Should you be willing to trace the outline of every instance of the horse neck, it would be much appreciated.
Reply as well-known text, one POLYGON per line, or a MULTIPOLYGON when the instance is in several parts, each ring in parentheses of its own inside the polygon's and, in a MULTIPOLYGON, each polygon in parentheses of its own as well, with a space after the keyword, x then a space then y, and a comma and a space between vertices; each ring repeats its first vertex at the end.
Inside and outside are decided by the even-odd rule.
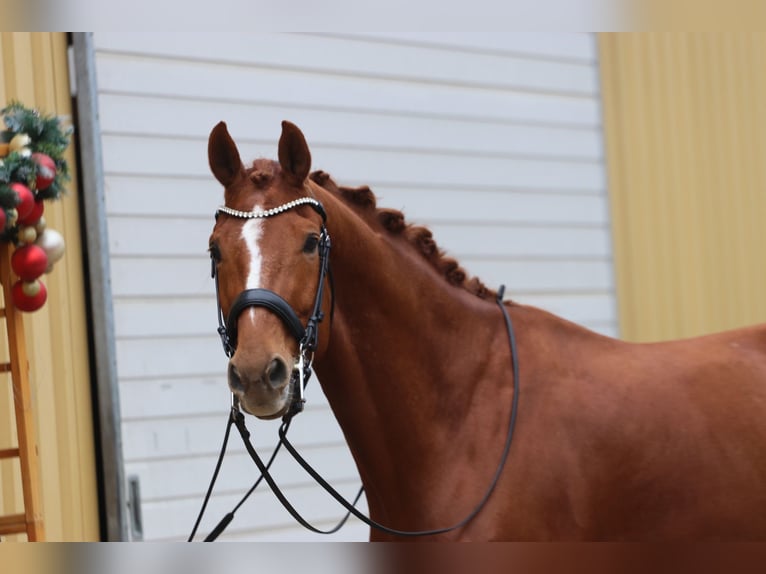
MULTIPOLYGON (((481 438, 481 433, 474 427, 466 434, 464 426, 484 417, 487 423, 497 426, 492 417, 476 411, 486 399, 497 400, 487 389, 489 379, 508 377, 507 339, 499 311, 494 303, 482 300, 462 288, 451 286, 405 239, 375 230, 346 205, 333 196, 322 200, 328 212, 328 227, 333 243, 331 259, 335 293, 335 312, 327 343, 315 362, 320 381, 357 462, 373 511, 375 492, 383 499, 397 498, 403 504, 412 504, 411 496, 422 495, 423 486, 448 465, 451 458, 463 456, 455 449, 472 433, 481 438), (503 357, 502 367, 486 358, 494 350, 503 357)), ((508 415, 503 408, 502 421, 508 415)))
MULTIPOLYGON (((450 363, 454 353, 466 349, 465 329, 490 317, 494 328, 501 326, 496 305, 480 299, 461 288, 453 286, 403 238, 373 228, 353 210, 333 196, 332 201, 322 199, 328 212, 328 228, 333 244, 330 261, 334 285, 335 309, 326 349, 317 360, 317 368, 332 367, 335 379, 362 375, 367 395, 380 394, 388 398, 393 390, 401 391, 400 400, 411 394, 435 397, 443 396, 453 390, 465 390, 465 385, 451 385, 450 363)), ((471 337, 483 336, 487 341, 495 335, 495 329, 485 330, 471 337)), ((429 405, 418 404, 417 411, 428 410, 429 405)), ((407 409, 407 404, 399 404, 397 409, 407 409)), ((359 383, 354 381, 354 390, 359 391, 359 383)), ((477 363, 484 359, 476 356, 477 363)))

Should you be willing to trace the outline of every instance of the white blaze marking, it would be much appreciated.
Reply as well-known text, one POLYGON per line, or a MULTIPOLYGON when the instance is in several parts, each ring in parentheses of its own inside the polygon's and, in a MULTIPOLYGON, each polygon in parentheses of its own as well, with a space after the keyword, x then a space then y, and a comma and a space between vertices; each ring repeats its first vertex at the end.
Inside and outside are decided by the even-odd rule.
POLYGON ((250 219, 243 224, 242 231, 242 237, 245 242, 248 251, 250 255, 250 265, 246 285, 246 289, 260 288, 261 276, 262 259, 259 247, 259 242, 262 235, 262 227, 263 221, 260 219, 250 219))

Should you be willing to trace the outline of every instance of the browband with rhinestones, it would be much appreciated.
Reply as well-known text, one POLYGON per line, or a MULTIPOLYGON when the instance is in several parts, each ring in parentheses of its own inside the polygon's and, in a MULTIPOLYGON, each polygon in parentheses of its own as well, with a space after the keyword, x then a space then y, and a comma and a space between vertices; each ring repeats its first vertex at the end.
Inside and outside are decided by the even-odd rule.
POLYGON ((324 209, 320 202, 313 198, 307 197, 303 197, 268 210, 242 211, 230 208, 226 206, 219 206, 216 213, 223 213, 238 218, 247 219, 266 218, 277 215, 295 207, 306 204, 310 205, 324 217, 324 209))

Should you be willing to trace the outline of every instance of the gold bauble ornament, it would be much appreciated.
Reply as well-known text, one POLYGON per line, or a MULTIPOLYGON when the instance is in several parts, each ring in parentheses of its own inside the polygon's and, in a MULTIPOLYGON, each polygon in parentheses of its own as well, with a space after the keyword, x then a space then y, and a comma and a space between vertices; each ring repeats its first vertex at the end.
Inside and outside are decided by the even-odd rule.
POLYGON ((19 229, 18 238, 20 242, 26 244, 30 244, 35 242, 38 236, 36 229, 32 226, 24 226, 19 229))
MULTIPOLYGON (((28 147, 32 142, 31 138, 27 134, 19 133, 12 138, 9 143, 9 149, 11 153, 16 152, 28 147)), ((30 154, 31 157, 31 151, 30 154)))

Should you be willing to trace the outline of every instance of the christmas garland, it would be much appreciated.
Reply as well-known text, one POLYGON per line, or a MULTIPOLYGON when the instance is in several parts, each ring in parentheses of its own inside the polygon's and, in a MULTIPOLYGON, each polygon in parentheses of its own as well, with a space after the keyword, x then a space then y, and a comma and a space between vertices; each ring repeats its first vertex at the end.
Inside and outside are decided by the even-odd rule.
POLYGON ((45 200, 57 200, 65 190, 64 185, 69 179, 69 170, 63 155, 69 144, 71 129, 62 129, 58 117, 44 115, 17 102, 13 102, 0 111, 6 129, 0 132, 0 240, 12 242, 17 246, 11 257, 11 267, 19 279, 11 288, 12 303, 22 311, 33 311, 42 307, 47 297, 46 288, 39 278, 43 273, 50 272, 53 264, 64 255, 64 243, 60 233, 47 228, 43 214, 45 200))

